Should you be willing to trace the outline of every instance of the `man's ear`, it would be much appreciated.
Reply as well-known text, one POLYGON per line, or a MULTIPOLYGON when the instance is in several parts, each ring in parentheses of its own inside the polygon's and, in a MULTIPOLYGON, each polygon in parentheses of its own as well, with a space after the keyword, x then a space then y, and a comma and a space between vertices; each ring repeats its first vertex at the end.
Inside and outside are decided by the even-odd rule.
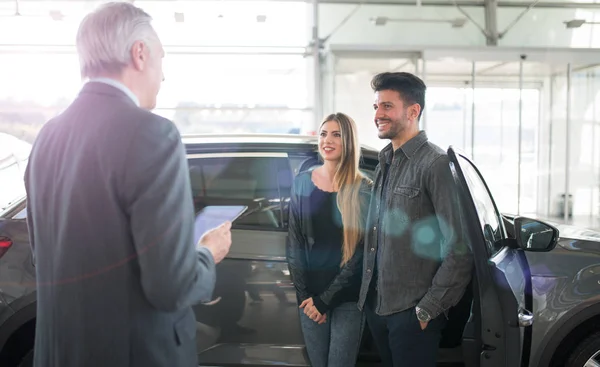
POLYGON ((135 41, 131 49, 131 53, 132 63, 136 70, 140 71, 144 71, 148 58, 148 50, 146 45, 141 41, 135 41))
POLYGON ((421 108, 420 104, 416 103, 415 103, 409 107, 408 110, 408 118, 411 120, 418 120, 418 118, 421 112, 421 108))

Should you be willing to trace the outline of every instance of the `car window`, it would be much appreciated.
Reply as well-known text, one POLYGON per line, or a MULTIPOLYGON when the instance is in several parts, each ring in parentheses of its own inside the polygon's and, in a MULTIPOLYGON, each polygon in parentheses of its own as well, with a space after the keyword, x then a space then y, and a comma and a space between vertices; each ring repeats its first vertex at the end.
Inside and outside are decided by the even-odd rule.
POLYGON ((22 210, 17 211, 13 217, 12 218, 13 220, 22 219, 26 219, 27 217, 27 210, 26 206, 21 209, 22 210))
POLYGON ((8 134, 0 132, 0 185, 2 189, 0 191, 0 212, 7 208, 13 203, 25 195, 24 175, 31 149, 31 144, 8 134))
POLYGON ((289 162, 294 176, 295 176, 302 171, 306 171, 306 170, 316 166, 321 165, 319 158, 317 153, 313 153, 308 155, 289 156, 289 162))
POLYGON ((22 197, 14 201, 9 205, 3 209, 0 208, 0 218, 7 219, 18 220, 22 220, 27 218, 27 213, 26 200, 23 195, 22 197))
MULTIPOLYGON (((321 161, 316 153, 308 156, 307 155, 297 156, 290 156, 289 160, 294 176, 298 174, 300 171, 304 171, 315 168, 322 165, 322 161, 321 161)), ((378 161, 371 159, 366 159, 362 157, 359 163, 361 172, 366 176, 372 180, 374 179, 374 171, 378 161)))
POLYGON ((234 228, 247 229, 283 229, 287 213, 287 203, 285 199, 289 197, 292 179, 287 156, 262 156, 256 153, 256 156, 209 156, 189 159, 190 177, 194 203, 196 212, 209 205, 248 205, 248 210, 232 224, 234 228))
POLYGON ((12 154, 4 157, 0 157, 0 180, 2 188, 0 191, 0 211, 5 209, 16 200, 22 198, 25 194, 24 174, 27 163, 27 160, 17 160, 17 157, 12 154))
POLYGON ((360 163, 360 169, 363 174, 369 178, 369 179, 374 180, 375 169, 379 162, 377 159, 368 159, 364 157, 362 157, 360 163))
POLYGON ((475 205, 483 232, 490 257, 501 249, 497 242, 503 238, 503 230, 501 217, 487 188, 485 182, 475 167, 467 160, 459 155, 459 163, 465 177, 467 184, 475 205))

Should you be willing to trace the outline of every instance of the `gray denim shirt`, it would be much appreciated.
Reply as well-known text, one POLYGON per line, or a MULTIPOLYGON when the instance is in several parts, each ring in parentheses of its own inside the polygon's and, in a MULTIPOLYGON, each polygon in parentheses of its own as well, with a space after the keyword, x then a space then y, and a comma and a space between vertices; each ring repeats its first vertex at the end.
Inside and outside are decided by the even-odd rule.
POLYGON ((366 232, 362 282, 358 305, 362 311, 370 289, 376 288, 375 313, 384 316, 400 312, 418 305, 434 318, 458 303, 471 279, 472 254, 465 241, 458 197, 447 154, 439 147, 429 142, 425 133, 421 132, 394 152, 391 143, 380 152, 378 165, 375 172, 374 190, 370 206, 366 232))

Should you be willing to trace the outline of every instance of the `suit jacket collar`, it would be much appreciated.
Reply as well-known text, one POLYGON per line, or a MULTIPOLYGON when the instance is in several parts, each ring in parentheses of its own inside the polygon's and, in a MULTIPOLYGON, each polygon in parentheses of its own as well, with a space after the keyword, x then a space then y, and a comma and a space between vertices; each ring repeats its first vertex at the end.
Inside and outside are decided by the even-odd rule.
POLYGON ((106 96, 115 97, 122 100, 127 103, 137 106, 137 103, 121 89, 107 83, 99 81, 89 81, 84 85, 79 94, 79 96, 90 95, 102 95, 106 96))

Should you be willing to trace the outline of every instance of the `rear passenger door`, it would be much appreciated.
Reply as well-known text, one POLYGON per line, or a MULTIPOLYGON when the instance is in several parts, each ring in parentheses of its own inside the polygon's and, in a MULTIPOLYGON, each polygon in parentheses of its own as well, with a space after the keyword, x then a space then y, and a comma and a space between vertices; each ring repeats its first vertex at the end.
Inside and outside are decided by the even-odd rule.
POLYGON ((196 213, 208 205, 246 205, 249 209, 232 225, 232 246, 228 257, 217 266, 217 283, 211 304, 196 306, 198 352, 200 365, 251 365, 274 364, 308 365, 303 352, 303 340, 299 325, 295 291, 290 279, 285 257, 286 227, 289 199, 293 177, 287 153, 255 152, 251 153, 224 153, 194 154, 188 156, 193 197, 196 213))

